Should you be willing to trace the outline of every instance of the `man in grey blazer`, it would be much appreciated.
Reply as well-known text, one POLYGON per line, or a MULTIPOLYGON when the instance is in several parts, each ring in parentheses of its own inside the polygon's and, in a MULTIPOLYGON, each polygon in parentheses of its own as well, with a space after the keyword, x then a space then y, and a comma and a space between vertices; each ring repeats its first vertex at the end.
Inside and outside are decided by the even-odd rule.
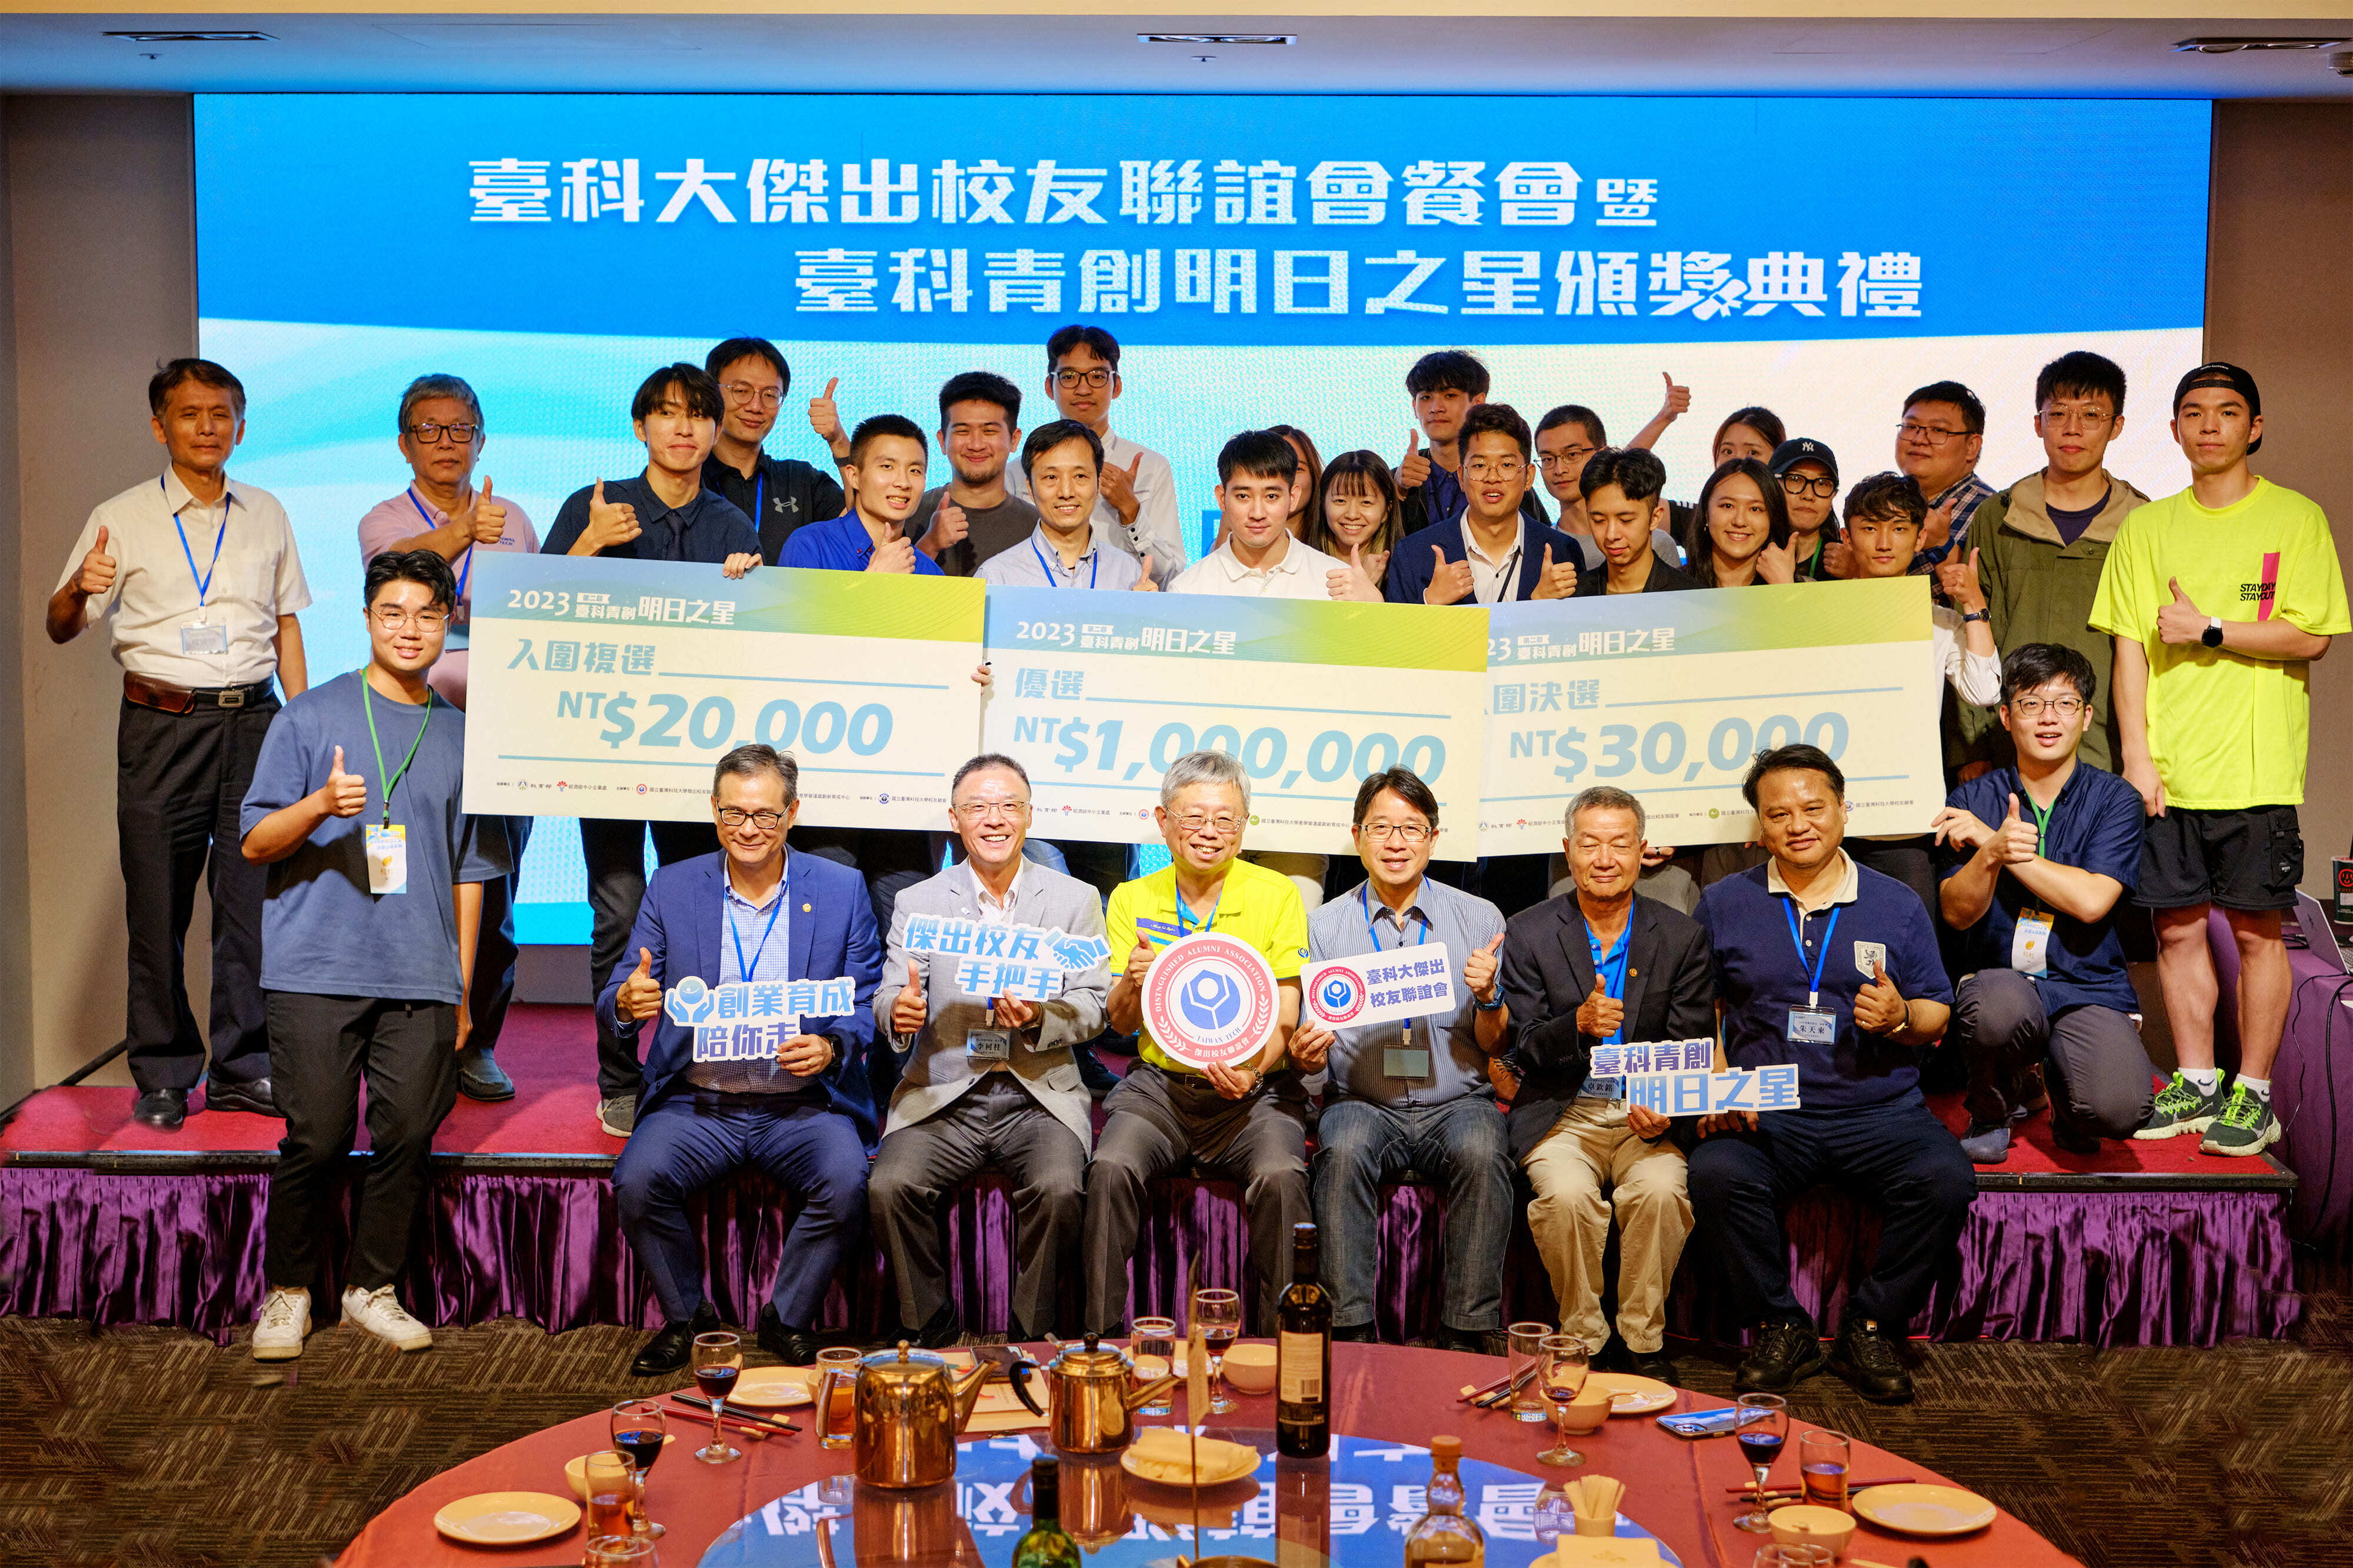
POLYGON ((1058 1263, 1081 1235, 1092 1106, 1072 1054, 1103 1029, 1110 976, 1106 963, 1064 974, 1059 995, 1041 1001, 974 993, 960 985, 961 959, 932 948, 917 923, 935 917, 1036 929, 1098 943, 1105 930, 1101 898, 1093 887, 1023 857, 1030 814, 1029 780, 1018 762, 987 753, 963 764, 952 781, 950 819, 965 851, 962 861, 898 895, 875 1006, 878 1033, 900 1057, 901 1072, 868 1186, 873 1224, 895 1274, 903 1336, 931 1348, 956 1342, 964 1327, 947 1293, 943 1215, 948 1194, 983 1171, 1000 1171, 1011 1180, 1018 1236, 1011 1337, 1039 1339, 1055 1329, 1058 1263))

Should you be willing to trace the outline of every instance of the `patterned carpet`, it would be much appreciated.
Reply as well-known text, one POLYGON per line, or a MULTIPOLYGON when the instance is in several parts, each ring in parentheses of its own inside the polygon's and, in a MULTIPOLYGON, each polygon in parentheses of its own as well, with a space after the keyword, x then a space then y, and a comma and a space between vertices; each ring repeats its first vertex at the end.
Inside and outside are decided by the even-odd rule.
MULTIPOLYGON (((301 1360, 281 1372, 182 1332, 158 1329, 91 1330, 73 1321, 4 1320, 0 1333, 0 1563, 55 1568, 314 1568, 393 1499, 437 1471, 525 1433, 593 1410, 632 1389, 624 1366, 638 1339, 617 1328, 552 1335, 512 1321, 443 1332, 430 1353, 402 1357, 347 1329, 318 1335, 301 1360)), ((2095 1568, 2315 1568, 2353 1564, 2353 1284, 2343 1268, 2308 1281, 2307 1315, 2295 1342, 2100 1352, 2071 1346, 1991 1343, 1929 1348, 1919 1369, 1919 1403, 1894 1411, 1863 1404, 1827 1375, 1803 1385, 1795 1412, 1908 1456, 1994 1498, 2095 1568)), ((1682 1361, 1689 1387, 1727 1392, 1730 1366, 1690 1352, 1682 1361)))

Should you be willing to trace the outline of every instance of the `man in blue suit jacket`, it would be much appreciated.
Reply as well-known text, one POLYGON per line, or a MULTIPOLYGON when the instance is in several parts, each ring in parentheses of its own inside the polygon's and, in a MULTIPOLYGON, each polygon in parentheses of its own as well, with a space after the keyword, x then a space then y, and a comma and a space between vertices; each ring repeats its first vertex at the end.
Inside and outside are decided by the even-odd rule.
POLYGON ((1483 404, 1473 406, 1462 422, 1459 443, 1464 503, 1461 511, 1406 535, 1396 547, 1386 579, 1385 595, 1390 602, 1412 604, 1485 604, 1572 596, 1582 555, 1575 539, 1520 511, 1535 473, 1528 426, 1509 405, 1483 404))
POLYGON ((612 1174, 625 1236, 651 1275, 666 1322, 632 1363, 635 1375, 673 1373, 688 1363, 693 1336, 723 1326, 704 1294, 702 1259, 684 1211, 690 1194, 746 1164, 762 1169, 800 1200, 771 1297, 758 1317, 758 1343, 793 1365, 814 1361, 816 1317, 842 1256, 863 1234, 868 1163, 878 1132, 864 1059, 872 1043, 872 1004, 881 957, 871 901, 857 872, 811 855, 787 853, 786 837, 797 812, 797 763, 763 744, 734 748, 717 763, 712 805, 723 851, 661 868, 650 881, 628 944, 639 954, 634 972, 616 972, 596 1003, 601 1021, 627 1039, 650 1016, 657 1020, 632 1133, 612 1174), (755 992, 743 1009, 711 993, 723 984, 843 979, 852 982, 852 1004, 835 1016, 781 1016, 755 992))

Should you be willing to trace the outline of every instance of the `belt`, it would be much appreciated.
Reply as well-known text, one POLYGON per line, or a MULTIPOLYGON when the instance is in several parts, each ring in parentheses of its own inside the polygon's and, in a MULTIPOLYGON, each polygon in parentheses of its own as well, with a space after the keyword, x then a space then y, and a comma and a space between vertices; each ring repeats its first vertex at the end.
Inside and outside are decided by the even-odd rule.
POLYGON ((201 707, 234 710, 257 705, 271 697, 274 683, 269 680, 245 685, 209 689, 191 689, 125 670, 123 678, 123 699, 134 704, 168 713, 184 714, 201 707))

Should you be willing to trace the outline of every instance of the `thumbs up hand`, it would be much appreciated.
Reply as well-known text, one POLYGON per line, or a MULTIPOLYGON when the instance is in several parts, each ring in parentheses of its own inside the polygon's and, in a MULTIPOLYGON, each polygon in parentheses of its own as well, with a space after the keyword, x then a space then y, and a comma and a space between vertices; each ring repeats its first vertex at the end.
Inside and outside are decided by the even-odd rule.
POLYGON ((638 538, 641 531, 631 504, 625 502, 607 502, 601 479, 593 487, 589 509, 589 521, 580 541, 594 552, 625 544, 638 538))
POLYGON ((1858 1029, 1881 1036, 1893 1036, 1902 1032, 1908 1021, 1908 1010, 1902 996, 1889 978, 1883 962, 1875 965, 1875 981, 1857 990, 1852 1011, 1854 1023, 1858 1029))
POLYGON ((616 1011, 624 1021, 636 1022, 650 1016, 659 1011, 662 1004, 662 987, 652 973, 652 959, 649 949, 640 947, 638 965, 621 984, 616 998, 616 1011))
POLYGON ((1776 545, 1769 539, 1757 554, 1756 575, 1760 584, 1788 584, 1794 581, 1796 563, 1794 542, 1788 540, 1776 545))
POLYGON ((1484 946, 1472 951, 1465 957, 1464 984, 1480 1003, 1493 1005, 1499 972, 1499 949, 1504 939, 1504 934, 1499 934, 1484 946))
POLYGON ((1578 563, 1573 560, 1555 563, 1551 544, 1546 543, 1537 578, 1530 595, 1533 600, 1564 599, 1575 596, 1578 563))
POLYGON ((508 510, 493 500, 493 483, 486 478, 481 488, 450 520, 468 530, 471 542, 478 544, 496 544, 501 537, 508 510))
POLYGON ((1432 545, 1434 563, 1430 583, 1424 595, 1424 603, 1430 605, 1451 605, 1472 598, 1475 593, 1472 569, 1467 560, 1448 562, 1440 547, 1432 545))
POLYGON ((2161 640, 2168 644, 2183 645, 2201 642, 2210 619, 2187 595, 2175 577, 2168 583, 2174 598, 2158 611, 2157 627, 2161 640))
POLYGON ((813 431, 840 456, 843 431, 835 398, 839 377, 828 379, 823 394, 811 399, 808 405, 808 421, 813 431))
POLYGON ((1409 433, 1407 451, 1400 460, 1394 474, 1395 482, 1400 492, 1417 489, 1429 480, 1430 459, 1419 447, 1419 430, 1409 433))
POLYGON ((2018 866, 2031 863, 2040 854, 2040 834, 2036 823, 2021 819, 2018 796, 2014 793, 2010 797, 2006 817, 1982 852, 1999 865, 2018 866))
POLYGON ((928 1019, 928 1009, 925 996, 923 970, 919 963, 911 963, 906 983, 894 999, 891 1012, 890 1020, 892 1032, 902 1036, 911 1036, 919 1033, 928 1019))
POLYGON ((1576 1015, 1577 1026, 1580 1033, 1597 1039, 1606 1039, 1619 1031, 1624 1020, 1623 1002, 1609 996, 1604 984, 1598 979, 1593 992, 1578 1008, 1576 1015))
POLYGON ((931 523, 919 545, 924 553, 935 559, 949 547, 966 540, 969 530, 967 514, 961 506, 944 497, 934 514, 931 523))
POLYGON ((1665 395, 1657 417, 1669 422, 1690 411, 1692 395, 1689 386, 1676 384, 1671 374, 1662 371, 1662 380, 1665 385, 1665 395))
POLYGON ((901 535, 876 545, 864 570, 871 573, 913 574, 915 570, 915 550, 913 542, 901 535))
POLYGON ((109 529, 100 525, 94 544, 84 559, 75 583, 76 592, 86 597, 105 594, 113 587, 119 566, 114 557, 108 552, 109 529))
POLYGON ((1133 525, 1140 505, 1134 487, 1139 473, 1143 453, 1139 450, 1124 468, 1115 463, 1107 463, 1100 469, 1099 485, 1102 497, 1119 515, 1124 524, 1133 525))
POLYGON ((330 815, 347 818, 360 815, 367 806, 368 786, 365 776, 344 771, 344 754, 342 746, 334 749, 328 782, 321 793, 323 806, 330 815))
POLYGON ((1153 578, 1152 561, 1147 557, 1142 560, 1139 579, 1131 587, 1131 591, 1150 593, 1158 591, 1158 586, 1153 578))

